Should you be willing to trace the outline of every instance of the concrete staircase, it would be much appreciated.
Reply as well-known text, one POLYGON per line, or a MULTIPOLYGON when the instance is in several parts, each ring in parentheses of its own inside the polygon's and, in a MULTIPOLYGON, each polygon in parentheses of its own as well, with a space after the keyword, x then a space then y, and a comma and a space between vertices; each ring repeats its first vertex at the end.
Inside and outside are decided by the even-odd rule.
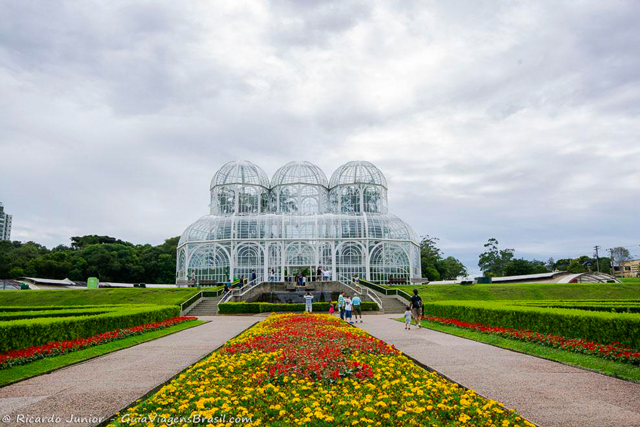
POLYGON ((217 305, 221 298, 220 296, 215 298, 205 298, 200 301, 195 307, 186 314, 188 316, 213 316, 217 315, 218 311, 217 305))
POLYGON ((381 300, 384 312, 393 314, 398 313, 404 313, 409 302, 402 302, 405 300, 401 300, 394 296, 387 296, 381 293, 377 293, 381 300))

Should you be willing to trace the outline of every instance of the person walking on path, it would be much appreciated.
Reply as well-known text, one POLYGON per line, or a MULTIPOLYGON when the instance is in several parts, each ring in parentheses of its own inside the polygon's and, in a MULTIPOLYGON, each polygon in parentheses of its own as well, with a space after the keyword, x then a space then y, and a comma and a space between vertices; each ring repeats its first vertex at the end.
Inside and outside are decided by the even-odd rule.
POLYGON ((256 280, 256 276, 257 277, 255 271, 252 271, 250 277, 250 281, 253 282, 253 281, 256 280))
POLYGON ((408 307, 407 305, 406 310, 404 313, 405 324, 405 328, 406 330, 410 330, 412 314, 409 305, 408 307))
POLYGON ((347 294, 344 299, 345 309, 345 319, 348 323, 353 324, 352 319, 352 301, 351 299, 347 294))
POLYGON ((360 319, 360 323, 362 323, 362 317, 361 300, 357 293, 355 294, 353 299, 352 300, 353 309, 354 317, 354 323, 358 323, 358 316, 360 319))
POLYGON ((420 324, 421 319, 422 307, 422 300, 418 293, 417 289, 413 289, 413 295, 411 299, 410 307, 412 315, 417 324, 418 328, 421 328, 421 322, 420 324))
POLYGON ((308 290, 304 296, 305 302, 305 311, 309 313, 313 312, 312 311, 312 301, 314 297, 308 290))
POLYGON ((322 281, 323 277, 323 272, 320 266, 317 267, 316 276, 317 276, 316 280, 318 281, 322 281))
POLYGON ((345 306, 345 301, 344 297, 345 293, 343 292, 339 295, 338 300, 338 302, 337 302, 340 318, 342 320, 344 320, 345 311, 344 304, 345 306))
POLYGON ((332 317, 335 311, 333 303, 330 303, 329 309, 329 313, 332 317))
POLYGON ((275 273, 273 269, 270 269, 269 272, 269 282, 275 282, 275 273))

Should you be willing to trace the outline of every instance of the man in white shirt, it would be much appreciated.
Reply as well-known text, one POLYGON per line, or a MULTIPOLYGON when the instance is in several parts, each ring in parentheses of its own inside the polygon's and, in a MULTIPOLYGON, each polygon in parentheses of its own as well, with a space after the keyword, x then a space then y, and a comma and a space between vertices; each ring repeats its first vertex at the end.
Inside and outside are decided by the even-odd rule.
POLYGON ((345 315, 346 319, 345 319, 348 323, 353 324, 352 319, 352 302, 351 298, 347 295, 344 300, 345 304, 345 315))
POLYGON ((312 301, 314 297, 308 290, 307 292, 304 296, 305 302, 305 311, 309 313, 313 312, 312 311, 312 301))

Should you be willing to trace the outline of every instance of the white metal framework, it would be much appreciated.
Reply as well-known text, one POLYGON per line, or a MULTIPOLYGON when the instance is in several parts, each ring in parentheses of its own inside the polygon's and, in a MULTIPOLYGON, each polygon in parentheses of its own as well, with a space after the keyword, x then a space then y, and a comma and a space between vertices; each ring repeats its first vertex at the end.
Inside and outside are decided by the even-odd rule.
POLYGON ((359 276, 375 282, 386 282, 390 279, 421 277, 418 240, 412 228, 398 217, 387 212, 387 183, 383 174, 371 163, 359 161, 350 162, 338 168, 329 181, 318 167, 308 162, 291 162, 278 169, 270 183, 262 169, 247 160, 226 163, 212 178, 210 214, 201 218, 187 228, 179 241, 177 257, 177 279, 222 282, 255 274, 259 280, 267 280, 272 269, 277 282, 301 272, 306 275, 315 274, 317 267, 331 271, 331 278, 359 276))

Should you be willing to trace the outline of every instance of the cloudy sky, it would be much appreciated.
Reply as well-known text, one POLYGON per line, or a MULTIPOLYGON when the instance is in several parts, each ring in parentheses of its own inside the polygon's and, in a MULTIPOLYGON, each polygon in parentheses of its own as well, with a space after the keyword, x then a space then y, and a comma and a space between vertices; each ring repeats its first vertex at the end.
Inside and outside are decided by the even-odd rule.
POLYGON ((208 210, 208 183, 218 168, 229 160, 246 159, 258 164, 270 175, 289 160, 311 160, 329 175, 346 160, 368 160, 379 166, 389 181, 390 211, 410 222, 419 234, 439 237, 442 249, 474 270, 486 239, 496 237, 503 247, 515 248, 517 257, 544 259, 591 254, 593 244, 605 247, 635 245, 632 253, 640 258, 640 26, 639 1, 504 2, 454 1, 119 1, 42 1, 8 0, 0 4, 0 200, 14 217, 13 239, 55 246, 81 234, 107 234, 137 243, 158 243, 179 233, 208 210))

